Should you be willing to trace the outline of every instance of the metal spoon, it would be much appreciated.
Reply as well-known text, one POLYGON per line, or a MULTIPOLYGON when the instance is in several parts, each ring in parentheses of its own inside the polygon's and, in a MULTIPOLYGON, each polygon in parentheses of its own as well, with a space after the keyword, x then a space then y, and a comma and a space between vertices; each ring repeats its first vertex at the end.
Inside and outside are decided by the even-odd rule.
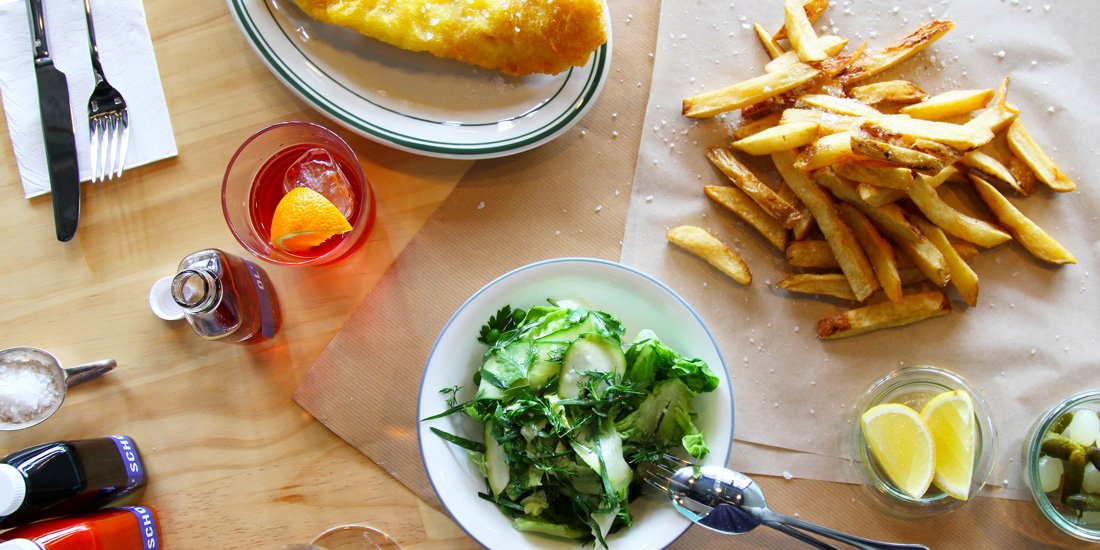
POLYGON ((11 368, 37 368, 47 372, 52 380, 51 384, 60 392, 59 398, 44 409, 35 417, 24 422, 16 423, 0 421, 0 431, 8 431, 24 429, 39 424, 54 414, 60 407, 65 398, 68 388, 98 377, 115 368, 117 362, 113 359, 103 360, 64 369, 54 356, 44 350, 32 347, 14 347, 0 350, 0 370, 11 368))
POLYGON ((666 493, 680 513, 695 523, 719 532, 731 534, 742 534, 762 525, 775 529, 819 548, 836 548, 811 538, 796 529, 803 530, 865 550, 929 550, 924 545, 881 542, 841 532, 772 511, 768 508, 762 491, 752 479, 742 473, 718 466, 695 466, 671 457, 666 457, 666 464, 656 465, 645 473, 648 482, 666 493))

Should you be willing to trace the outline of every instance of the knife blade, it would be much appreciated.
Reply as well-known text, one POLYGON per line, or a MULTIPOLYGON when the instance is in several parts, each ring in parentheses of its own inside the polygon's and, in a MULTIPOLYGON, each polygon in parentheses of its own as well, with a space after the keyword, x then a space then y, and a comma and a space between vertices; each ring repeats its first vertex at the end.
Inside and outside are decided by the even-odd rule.
POLYGON ((27 0, 34 53, 34 61, 48 170, 51 185, 52 201, 57 239, 62 242, 71 240, 76 233, 80 210, 80 186, 75 139, 66 76, 54 66, 47 43, 42 0, 27 0))

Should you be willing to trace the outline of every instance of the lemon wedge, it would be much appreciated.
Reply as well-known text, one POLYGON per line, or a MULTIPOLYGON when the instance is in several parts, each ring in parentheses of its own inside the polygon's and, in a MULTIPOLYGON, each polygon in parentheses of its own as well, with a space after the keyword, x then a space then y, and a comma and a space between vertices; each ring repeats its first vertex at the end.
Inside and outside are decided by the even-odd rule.
POLYGON ((975 452, 976 431, 973 403, 970 396, 967 392, 959 390, 941 393, 928 402, 922 410, 921 416, 931 433, 935 448, 935 472, 932 483, 951 497, 967 501, 971 484, 975 452))
POLYGON ((909 407, 899 404, 881 404, 867 410, 861 417, 861 428, 873 456, 894 486, 903 493, 915 499, 921 498, 931 485, 935 471, 935 445, 930 431, 919 414, 909 407))

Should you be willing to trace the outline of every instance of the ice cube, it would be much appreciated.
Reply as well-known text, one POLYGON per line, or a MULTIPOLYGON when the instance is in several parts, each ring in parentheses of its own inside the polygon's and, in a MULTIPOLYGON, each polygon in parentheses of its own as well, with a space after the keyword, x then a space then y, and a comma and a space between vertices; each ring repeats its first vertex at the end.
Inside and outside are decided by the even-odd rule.
POLYGON ((288 169, 284 179, 284 190, 288 192, 295 187, 305 187, 316 191, 324 196, 337 207, 344 216, 350 218, 354 204, 354 200, 350 185, 339 165, 327 150, 320 148, 311 148, 295 161, 288 169))

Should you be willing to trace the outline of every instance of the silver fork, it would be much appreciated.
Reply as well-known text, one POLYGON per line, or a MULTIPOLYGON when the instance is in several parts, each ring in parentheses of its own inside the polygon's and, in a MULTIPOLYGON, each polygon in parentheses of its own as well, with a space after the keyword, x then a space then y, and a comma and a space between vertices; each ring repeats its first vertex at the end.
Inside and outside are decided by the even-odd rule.
POLYGON ((95 78, 96 84, 89 100, 88 108, 92 181, 99 182, 122 176, 127 151, 129 136, 128 113, 126 104, 122 94, 109 84, 103 73, 96 41, 90 0, 84 0, 91 55, 91 63, 95 78))

